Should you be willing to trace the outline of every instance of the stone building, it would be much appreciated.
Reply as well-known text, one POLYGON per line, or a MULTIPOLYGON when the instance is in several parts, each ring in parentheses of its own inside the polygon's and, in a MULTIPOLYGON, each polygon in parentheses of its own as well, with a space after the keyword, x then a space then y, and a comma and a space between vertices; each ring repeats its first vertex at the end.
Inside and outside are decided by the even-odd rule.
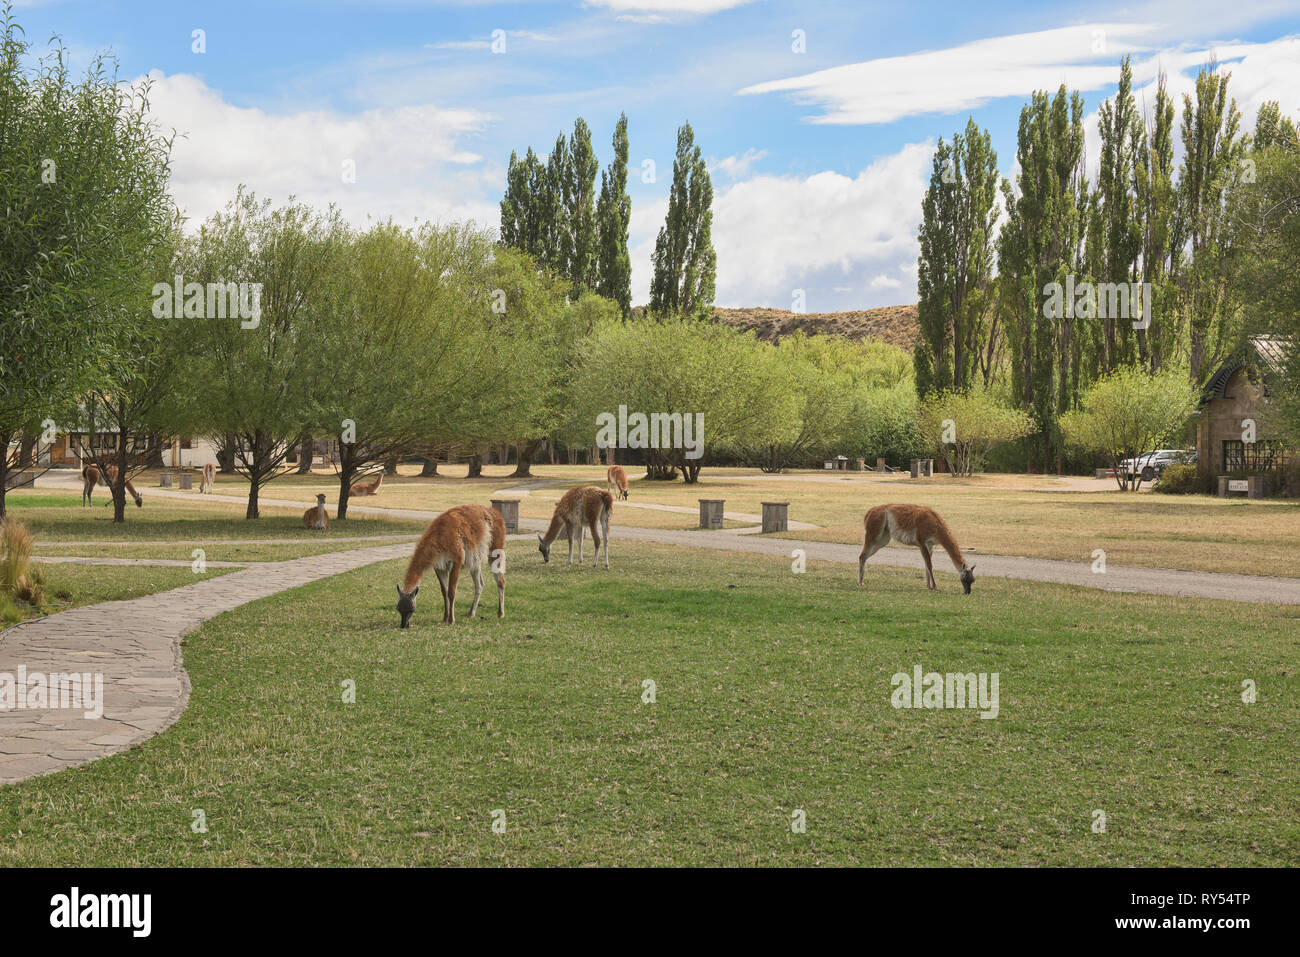
POLYGON ((1229 480, 1234 484, 1232 491, 1247 491, 1252 497, 1276 493, 1280 488, 1288 454, 1282 443, 1270 435, 1268 416, 1269 381, 1281 373, 1283 357, 1281 343, 1269 337, 1250 338, 1245 353, 1226 361, 1210 379, 1203 390, 1197 425, 1198 467, 1207 486, 1212 489, 1223 486, 1219 494, 1226 494, 1229 480))

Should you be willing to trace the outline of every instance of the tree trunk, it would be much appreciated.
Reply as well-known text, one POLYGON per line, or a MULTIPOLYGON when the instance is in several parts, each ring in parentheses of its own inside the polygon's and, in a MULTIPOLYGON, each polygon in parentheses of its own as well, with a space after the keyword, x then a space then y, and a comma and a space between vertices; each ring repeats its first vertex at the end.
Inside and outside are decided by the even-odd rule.
POLYGON ((259 480, 250 475, 250 488, 246 511, 246 520, 254 520, 260 518, 258 498, 259 488, 259 480))
MULTIPOLYGON (((145 467, 152 469, 162 469, 166 467, 162 454, 162 441, 160 436, 150 436, 150 450, 145 467)), ((178 458, 178 465, 184 463, 178 458)), ((177 440, 179 444, 179 438, 177 440)))
POLYGON ((470 458, 469 463, 467 478, 477 478, 481 477, 482 469, 482 455, 475 455, 470 458))
POLYGON ((518 457, 516 468, 510 477, 523 478, 532 477, 531 466, 534 456, 541 443, 540 439, 535 441, 519 446, 518 457))
POLYGON ((431 458, 425 458, 423 468, 419 477, 439 477, 437 459, 431 458))
POLYGON ((308 435, 303 438, 299 447, 299 462, 297 474, 310 474, 314 457, 314 444, 312 436, 308 435))
POLYGON ((346 520, 351 486, 355 477, 357 470, 353 445, 340 445, 339 477, 340 487, 336 519, 346 520))
POLYGON ((385 460, 384 467, 384 474, 387 476, 396 476, 398 473, 398 467, 400 456, 395 454, 385 460))
POLYGON ((216 455, 219 473, 228 475, 236 473, 235 464, 236 459, 235 450, 235 440, 233 436, 226 436, 224 440, 217 446, 216 455))
MULTIPOLYGON (((25 433, 22 437, 17 466, 21 469, 33 467, 34 462, 34 453, 37 440, 37 436, 30 433, 25 433)), ((0 449, 0 453, 8 455, 7 444, 4 449, 0 449)))
POLYGON ((12 435, 7 432, 0 432, 0 520, 6 516, 6 504, 7 482, 9 470, 8 448, 12 435))

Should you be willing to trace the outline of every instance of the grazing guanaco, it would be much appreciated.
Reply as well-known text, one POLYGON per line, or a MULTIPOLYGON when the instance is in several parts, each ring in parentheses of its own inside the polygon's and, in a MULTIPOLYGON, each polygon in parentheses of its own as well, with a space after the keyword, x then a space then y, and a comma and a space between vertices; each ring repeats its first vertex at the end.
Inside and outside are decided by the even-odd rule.
POLYGON ((927 589, 937 590, 932 567, 931 554, 936 545, 944 548, 958 572, 965 593, 970 594, 974 578, 974 565, 967 565, 954 537, 945 522, 934 510, 927 507, 905 504, 890 504, 873 507, 864 515, 865 537, 859 563, 859 585, 863 583, 866 562, 870 556, 883 547, 892 539, 902 544, 916 544, 921 550, 925 564, 927 589))
MULTIPOLYGON (((82 499, 84 507, 92 504, 92 493, 97 484, 102 483, 111 489, 117 480, 118 471, 115 466, 107 466, 105 474, 101 476, 99 468, 94 465, 87 465, 82 469, 83 487, 82 499)), ((132 497, 137 507, 142 507, 142 496, 128 479, 125 483, 126 490, 132 497)))
POLYGON ((310 530, 328 530, 330 526, 329 517, 325 507, 326 496, 322 493, 316 496, 317 504, 303 513, 303 526, 310 530))
POLYGON ((212 493, 215 482, 216 466, 210 462, 202 466, 200 489, 200 493, 212 493))
POLYGON ((628 482, 625 470, 619 466, 615 465, 608 468, 607 473, 607 490, 619 495, 621 499, 627 500, 629 495, 628 482))
POLYGON ((371 496, 376 495, 382 483, 384 476, 383 471, 380 471, 373 480, 366 482, 361 482, 351 485, 349 493, 350 496, 371 496))
POLYGON ((462 567, 468 569, 474 583, 474 597, 469 617, 475 618, 484 586, 484 568, 491 568, 498 586, 498 618, 504 617, 505 577, 504 573, 506 529, 504 519, 497 511, 478 505, 464 505, 448 509, 432 521, 417 544, 402 584, 397 585, 399 599, 397 605, 402 629, 408 628, 414 611, 420 582, 428 569, 432 567, 442 590, 444 605, 443 623, 455 624, 455 601, 458 578, 462 567))
POLYGON ((573 562, 572 549, 575 532, 579 542, 579 562, 583 562, 583 544, 584 528, 590 527, 596 551, 593 568, 598 566, 603 534, 605 567, 609 568, 608 544, 609 538, 609 523, 614 498, 609 492, 592 486, 580 486, 572 489, 559 500, 555 509, 547 533, 539 535, 539 549, 545 562, 549 562, 551 544, 562 532, 566 535, 569 545, 569 565, 573 562))

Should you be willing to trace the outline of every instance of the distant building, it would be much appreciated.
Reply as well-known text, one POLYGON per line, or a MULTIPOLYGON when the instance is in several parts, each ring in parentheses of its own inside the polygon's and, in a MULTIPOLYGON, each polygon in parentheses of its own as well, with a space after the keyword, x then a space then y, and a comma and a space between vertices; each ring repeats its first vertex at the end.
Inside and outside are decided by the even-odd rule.
POLYGON ((1198 467, 1210 488, 1221 486, 1220 494, 1227 494, 1229 481, 1233 484, 1232 492, 1246 492, 1253 497, 1277 493, 1283 485, 1283 473, 1289 457, 1297 454, 1270 433, 1269 416, 1270 381, 1283 372, 1283 343, 1274 337, 1251 337, 1243 353, 1227 361, 1216 371, 1203 390, 1197 426, 1198 467))

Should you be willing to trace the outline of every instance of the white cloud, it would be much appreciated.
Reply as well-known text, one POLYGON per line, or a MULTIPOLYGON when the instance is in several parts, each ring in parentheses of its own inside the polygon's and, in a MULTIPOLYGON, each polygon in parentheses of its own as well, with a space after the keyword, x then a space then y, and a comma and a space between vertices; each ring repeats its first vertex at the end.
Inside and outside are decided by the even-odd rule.
POLYGON ((951 48, 849 64, 794 77, 751 85, 738 91, 742 95, 782 92, 790 94, 797 103, 819 106, 823 113, 810 119, 816 123, 839 124, 888 123, 907 116, 930 113, 947 113, 975 109, 998 97, 1029 94, 1038 89, 1056 89, 1062 82, 1081 90, 1095 90, 1116 82, 1119 58, 1124 52, 1146 52, 1157 38, 1168 33, 1160 24, 1081 24, 1044 31, 983 39, 951 48))
POLYGON ((906 264, 915 260, 918 250, 916 235, 933 143, 909 144, 897 153, 878 159, 852 178, 829 170, 806 177, 758 176, 735 185, 715 197, 712 235, 718 258, 717 297, 720 306, 788 305, 793 288, 807 289, 809 311, 824 311, 828 303, 823 294, 850 277, 878 276, 869 288, 877 292, 900 290, 902 300, 911 301, 915 291, 883 274, 904 271, 906 264))
POLYGON ((422 220, 473 219, 484 225, 496 224, 497 207, 480 199, 499 189, 503 171, 461 144, 464 139, 488 126, 492 116, 469 109, 442 109, 430 105, 371 110, 355 114, 316 110, 277 114, 231 104, 195 75, 165 75, 151 72, 150 108, 153 119, 165 130, 174 129, 185 135, 174 142, 171 191, 194 225, 226 204, 242 182, 259 195, 281 202, 291 195, 319 207, 335 202, 349 220, 359 224, 368 215, 408 223, 417 216, 422 220), (344 161, 354 162, 356 183, 343 182, 344 161))
POLYGON ((709 168, 711 175, 721 173, 734 182, 748 175, 754 165, 768 155, 767 151, 749 148, 740 156, 729 156, 721 160, 710 161, 709 168))
POLYGON ((746 5, 754 0, 587 0, 586 5, 604 8, 617 12, 632 13, 684 14, 710 14, 746 5))

